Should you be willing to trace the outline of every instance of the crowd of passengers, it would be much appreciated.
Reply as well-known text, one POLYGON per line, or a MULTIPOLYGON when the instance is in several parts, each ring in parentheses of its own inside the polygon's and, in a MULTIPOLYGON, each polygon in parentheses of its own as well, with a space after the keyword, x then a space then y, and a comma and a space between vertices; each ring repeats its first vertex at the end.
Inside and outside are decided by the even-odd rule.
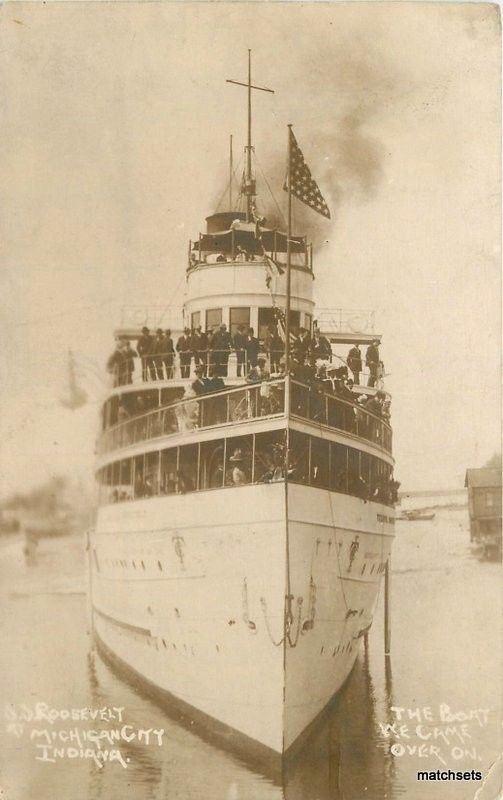
MULTIPOLYGON (((358 412, 366 411, 389 423, 391 401, 384 391, 379 390, 374 394, 356 394, 354 380, 348 377, 347 365, 329 371, 325 363, 316 361, 314 355, 304 358, 298 356, 292 360, 290 374, 299 384, 292 384, 291 405, 292 413, 321 422, 326 422, 327 408, 324 397, 333 396, 352 405, 351 413, 335 425, 368 437, 371 431, 366 432, 366 416, 358 412)), ((257 386, 258 392, 253 397, 237 398, 241 402, 227 407, 224 396, 214 398, 215 407, 205 404, 204 424, 200 418, 202 411, 197 402, 178 404, 175 416, 180 430, 222 422, 220 411, 227 409, 232 420, 246 416, 250 417, 265 416, 283 411, 283 395, 280 384, 271 381, 284 375, 284 364, 280 364, 280 373, 271 377, 265 358, 259 357, 256 366, 250 369, 244 380, 248 386, 257 386), (223 400, 222 410, 218 406, 218 400, 223 400)), ((129 419, 143 415, 159 407, 157 396, 150 398, 135 393, 124 395, 119 402, 117 416, 112 424, 124 422, 129 419)), ((195 380, 185 387, 183 398, 178 398, 185 401, 223 391, 227 388, 223 378, 217 376, 209 378, 205 376, 202 368, 197 366, 195 380)))
MULTIPOLYGON (((146 326, 133 349, 127 337, 119 337, 114 351, 107 362, 107 369, 113 376, 115 386, 132 383, 136 357, 141 359, 142 378, 144 382, 174 379, 175 360, 178 358, 181 379, 187 379, 191 376, 192 362, 197 373, 201 378, 224 378, 228 376, 228 366, 231 353, 236 355, 236 377, 245 377, 258 367, 261 353, 267 354, 268 372, 272 375, 282 375, 285 371, 285 346, 276 326, 270 326, 262 342, 255 336, 253 328, 240 325, 232 336, 224 323, 214 330, 204 332, 200 326, 194 329, 185 328, 175 345, 170 330, 157 329, 154 337, 146 326)), ((291 338, 292 361, 299 381, 303 375, 308 383, 314 378, 316 365, 320 362, 331 362, 333 356, 330 342, 315 328, 312 335, 307 329, 301 327, 292 331, 291 338)), ((367 348, 364 361, 369 370, 368 387, 378 387, 384 376, 384 366, 379 354, 379 342, 376 338, 367 348)), ((359 345, 355 344, 350 350, 347 357, 346 380, 348 376, 347 368, 352 372, 352 385, 359 385, 363 366, 363 356, 359 345)))
MULTIPOLYGON (((390 418, 390 401, 383 389, 378 389, 375 394, 358 394, 356 390, 362 359, 355 364, 355 352, 359 352, 359 346, 355 345, 348 355, 347 364, 338 367, 330 366, 329 361, 330 344, 326 338, 316 333, 311 337, 305 329, 301 329, 293 339, 290 369, 290 376, 309 389, 307 397, 294 388, 292 395, 292 411, 319 421, 325 421, 325 395, 332 395, 354 405, 354 413, 345 426, 352 430, 356 428, 358 420, 358 409, 365 410, 388 422, 390 418), (352 367, 353 378, 349 377, 348 367, 352 367)), ((242 348, 245 355, 243 362, 238 361, 239 375, 242 369, 245 382, 250 385, 257 384, 261 385, 254 416, 263 416, 280 410, 281 398, 275 398, 274 386, 268 385, 272 379, 278 379, 285 376, 284 348, 276 350, 280 358, 270 355, 269 362, 261 355, 257 340, 249 334, 251 339, 258 344, 252 351, 242 348)), ((222 373, 227 377, 227 360, 222 362, 220 358, 222 351, 218 350, 218 361, 211 360, 209 370, 202 362, 200 350, 195 369, 195 380, 185 388, 184 400, 225 390, 226 386, 222 373)), ((121 422, 130 417, 140 415, 149 411, 140 395, 137 409, 128 409, 121 403, 117 421, 121 422)), ((371 365, 380 363, 378 341, 374 341, 367 349, 366 362, 371 365)), ((271 334, 269 345, 283 342, 279 336, 271 334)), ((128 340, 120 350, 125 354, 133 351, 128 340)), ((199 413, 196 405, 194 412, 194 427, 198 426, 197 417, 199 413)), ((154 354, 152 368, 158 369, 154 354)), ((150 369, 151 365, 147 363, 145 369, 150 369)), ((225 333, 223 325, 219 332, 225 333)), ((215 356, 217 351, 209 351, 215 356)))

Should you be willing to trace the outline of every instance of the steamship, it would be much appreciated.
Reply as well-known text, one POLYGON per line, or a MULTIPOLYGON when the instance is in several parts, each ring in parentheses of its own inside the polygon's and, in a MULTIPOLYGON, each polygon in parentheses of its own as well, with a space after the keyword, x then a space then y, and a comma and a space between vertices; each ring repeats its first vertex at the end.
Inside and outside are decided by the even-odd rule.
MULTIPOLYGON (((193 395, 194 361, 188 366, 132 357, 135 369, 111 386, 103 404, 96 465, 99 505, 95 527, 88 535, 89 597, 94 641, 101 654, 149 690, 228 742, 272 756, 284 756, 312 726, 351 672, 364 636, 369 630, 394 535, 391 428, 388 421, 355 403, 359 394, 375 394, 376 387, 356 386, 353 400, 325 390, 315 392, 289 369, 272 374, 267 382, 247 383, 242 365, 231 352, 219 390, 193 395)), ((123 320, 115 337, 131 340, 133 351, 146 323, 151 330, 170 328, 174 342, 184 328, 210 330, 225 324, 232 335, 241 326, 251 327, 261 343, 283 314, 287 330, 317 330, 329 341, 333 355, 325 361, 329 374, 350 346, 380 340, 369 314, 315 308, 313 297, 313 249, 305 236, 256 220, 259 203, 251 138, 251 76, 248 72, 248 135, 240 193, 232 200, 233 168, 227 210, 218 210, 207 217, 205 230, 190 243, 186 273, 186 295, 180 320, 163 318, 155 309, 139 319, 123 320)))

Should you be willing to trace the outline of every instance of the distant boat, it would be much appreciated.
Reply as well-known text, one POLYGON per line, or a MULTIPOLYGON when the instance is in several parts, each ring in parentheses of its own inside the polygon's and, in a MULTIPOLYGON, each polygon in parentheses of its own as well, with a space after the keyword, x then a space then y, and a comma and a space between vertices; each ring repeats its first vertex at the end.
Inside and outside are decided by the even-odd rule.
POLYGON ((402 511, 402 514, 398 518, 399 520, 412 521, 424 521, 431 520, 435 518, 435 513, 424 513, 420 511, 412 510, 408 511, 402 511))

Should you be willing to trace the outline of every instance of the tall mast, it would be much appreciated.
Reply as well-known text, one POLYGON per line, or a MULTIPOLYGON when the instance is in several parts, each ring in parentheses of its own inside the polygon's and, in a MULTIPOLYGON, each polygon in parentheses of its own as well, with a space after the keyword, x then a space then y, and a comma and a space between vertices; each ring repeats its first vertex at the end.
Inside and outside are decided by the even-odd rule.
POLYGON ((292 208, 291 177, 291 141, 292 137, 291 132, 292 124, 288 124, 288 157, 287 176, 288 198, 287 229, 287 255, 286 278, 285 320, 285 372, 288 376, 290 367, 290 317, 291 295, 291 262, 292 208))
POLYGON ((251 51, 249 48, 248 53, 248 81, 245 83, 230 79, 226 79, 227 82, 246 87, 248 91, 248 113, 246 159, 245 184, 245 192, 247 199, 247 220, 249 223, 252 219, 253 198, 255 195, 255 183, 252 176, 252 165, 251 161, 252 145, 252 110, 251 95, 252 89, 273 93, 273 90, 263 87, 256 86, 251 83, 251 51))
POLYGON ((252 123, 251 85, 251 51, 249 48, 248 53, 248 126, 247 149, 246 189, 247 193, 247 221, 251 222, 252 200, 252 168, 251 163, 252 141, 251 135, 252 123))

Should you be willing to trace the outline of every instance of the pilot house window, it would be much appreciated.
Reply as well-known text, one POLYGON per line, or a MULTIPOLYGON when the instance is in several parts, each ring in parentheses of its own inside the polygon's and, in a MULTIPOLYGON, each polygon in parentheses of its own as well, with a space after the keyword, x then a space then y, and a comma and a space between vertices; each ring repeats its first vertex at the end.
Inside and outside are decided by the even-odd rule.
POLYGON ((222 324, 222 308, 217 308, 215 309, 206 309, 206 331, 212 331, 218 327, 222 324))
POLYGON ((230 307, 230 332, 233 337, 237 333, 238 327, 243 326, 247 332, 250 326, 250 307, 230 307))

